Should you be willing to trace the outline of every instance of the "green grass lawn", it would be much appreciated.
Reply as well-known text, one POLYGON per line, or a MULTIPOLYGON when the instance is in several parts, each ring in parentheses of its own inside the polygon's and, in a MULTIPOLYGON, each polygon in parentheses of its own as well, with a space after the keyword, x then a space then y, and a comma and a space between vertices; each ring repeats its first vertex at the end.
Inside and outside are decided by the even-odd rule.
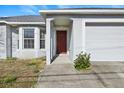
POLYGON ((27 60, 23 60, 12 58, 12 59, 10 58, 6 60, 1 60, 0 63, 0 88, 27 88, 34 87, 37 82, 38 77, 41 70, 43 70, 43 69, 45 65, 45 60, 44 58, 40 58, 27 60))

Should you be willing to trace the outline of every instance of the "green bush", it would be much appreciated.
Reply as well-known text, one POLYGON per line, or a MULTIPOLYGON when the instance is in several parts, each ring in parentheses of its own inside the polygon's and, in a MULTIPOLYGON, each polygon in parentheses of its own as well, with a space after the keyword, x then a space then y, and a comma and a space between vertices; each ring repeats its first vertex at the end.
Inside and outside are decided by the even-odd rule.
POLYGON ((77 56, 77 57, 74 61, 74 67, 78 70, 86 69, 90 67, 91 66, 90 59, 90 54, 89 54, 82 52, 78 55, 77 56))
POLYGON ((6 75, 2 81, 4 83, 10 83, 16 81, 17 77, 14 75, 7 75, 7 77, 6 75))

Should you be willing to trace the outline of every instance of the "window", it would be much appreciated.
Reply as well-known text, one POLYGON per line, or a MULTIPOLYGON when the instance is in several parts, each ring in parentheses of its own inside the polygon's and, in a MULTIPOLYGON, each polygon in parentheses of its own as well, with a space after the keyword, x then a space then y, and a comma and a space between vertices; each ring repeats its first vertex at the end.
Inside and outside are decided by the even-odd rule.
POLYGON ((45 48, 45 31, 40 31, 40 49, 45 48))
POLYGON ((24 48, 34 48, 34 29, 24 29, 24 48))

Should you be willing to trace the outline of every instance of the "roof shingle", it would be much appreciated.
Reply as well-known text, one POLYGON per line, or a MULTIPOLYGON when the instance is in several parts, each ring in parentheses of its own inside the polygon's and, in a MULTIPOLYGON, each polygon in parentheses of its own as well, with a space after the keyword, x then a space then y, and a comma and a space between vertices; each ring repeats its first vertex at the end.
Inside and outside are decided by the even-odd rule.
POLYGON ((2 20, 9 22, 44 22, 44 18, 43 20, 42 16, 38 15, 25 15, 21 16, 17 16, 5 17, 0 17, 0 20, 4 21, 2 20))

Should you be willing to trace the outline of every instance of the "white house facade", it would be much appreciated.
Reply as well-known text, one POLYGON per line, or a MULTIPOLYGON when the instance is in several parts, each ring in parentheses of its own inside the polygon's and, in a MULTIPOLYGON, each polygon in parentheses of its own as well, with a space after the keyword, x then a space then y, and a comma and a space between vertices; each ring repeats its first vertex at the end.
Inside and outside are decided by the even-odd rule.
POLYGON ((100 61, 98 62, 105 61, 109 62, 114 61, 124 61, 124 10, 122 9, 64 9, 60 10, 45 10, 39 11, 46 20, 46 54, 47 64, 50 64, 53 59, 56 55, 57 54, 65 53, 68 55, 69 55, 71 61, 73 62, 73 61, 81 51, 83 51, 91 54, 91 61, 100 61))
POLYGON ((72 62, 80 52, 83 51, 91 54, 91 61, 100 61, 98 62, 105 61, 109 62, 114 61, 120 61, 124 62, 124 9, 102 9, 98 8, 88 9, 84 8, 86 9, 72 9, 50 10, 41 10, 40 13, 43 16, 35 16, 34 18, 29 16, 25 17, 20 17, 0 18, 0 51, 0 58, 12 57, 25 58, 34 58, 44 56, 46 56, 46 62, 47 64, 51 64, 51 63, 56 56, 56 55, 61 54, 67 54, 72 62))
POLYGON ((44 19, 41 16, 29 15, 27 16, 22 16, 4 17, 0 17, 0 59, 4 59, 8 57, 15 57, 24 59, 29 58, 37 58, 43 56, 45 56, 46 53, 45 48, 45 32, 46 34, 45 25, 44 19))

